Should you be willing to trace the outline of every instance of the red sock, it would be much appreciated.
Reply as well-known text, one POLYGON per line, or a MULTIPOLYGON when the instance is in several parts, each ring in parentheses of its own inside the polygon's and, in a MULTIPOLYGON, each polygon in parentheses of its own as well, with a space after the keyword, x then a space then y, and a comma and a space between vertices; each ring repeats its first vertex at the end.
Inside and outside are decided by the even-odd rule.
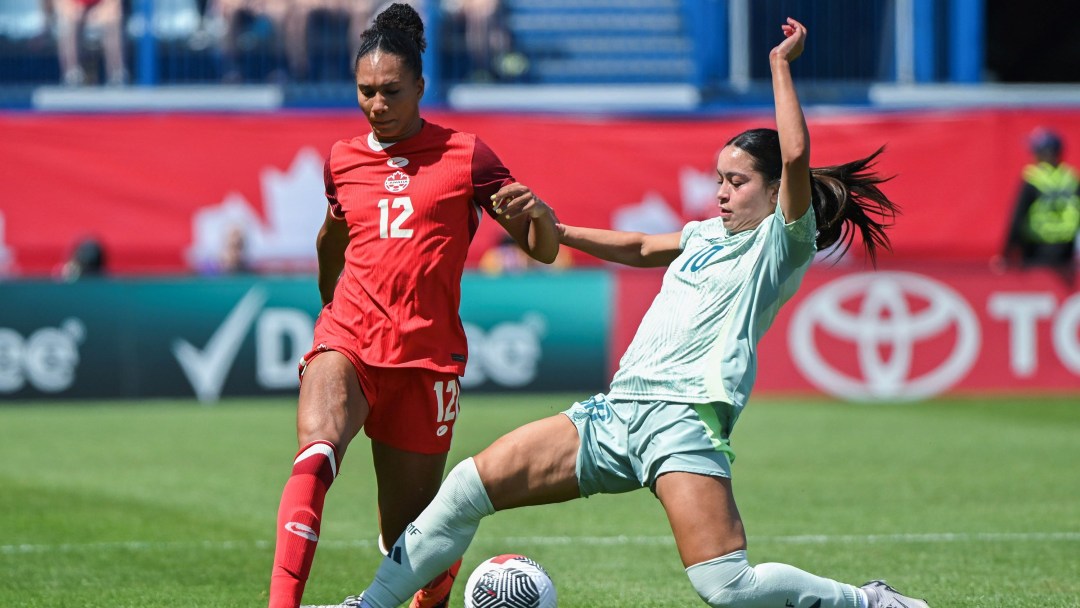
POLYGON ((331 443, 324 441, 315 441, 301 448, 295 460, 291 475, 285 485, 279 507, 275 554, 269 593, 269 608, 295 608, 299 606, 316 548, 325 496, 337 473, 336 451, 331 443))

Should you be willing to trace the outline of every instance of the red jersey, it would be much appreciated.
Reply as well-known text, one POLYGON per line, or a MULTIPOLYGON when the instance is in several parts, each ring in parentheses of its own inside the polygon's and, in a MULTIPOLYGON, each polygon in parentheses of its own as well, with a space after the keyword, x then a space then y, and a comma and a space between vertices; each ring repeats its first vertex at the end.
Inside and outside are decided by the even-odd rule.
POLYGON ((425 121, 419 134, 391 145, 379 144, 371 134, 335 143, 325 167, 326 194, 333 217, 347 221, 350 237, 344 270, 337 284, 333 301, 324 308, 316 325, 316 342, 324 338, 355 350, 366 364, 387 367, 418 367, 463 375, 467 359, 467 341, 459 315, 461 280, 468 248, 478 227, 482 210, 493 213, 490 196, 514 179, 493 152, 474 135, 450 130, 425 121))

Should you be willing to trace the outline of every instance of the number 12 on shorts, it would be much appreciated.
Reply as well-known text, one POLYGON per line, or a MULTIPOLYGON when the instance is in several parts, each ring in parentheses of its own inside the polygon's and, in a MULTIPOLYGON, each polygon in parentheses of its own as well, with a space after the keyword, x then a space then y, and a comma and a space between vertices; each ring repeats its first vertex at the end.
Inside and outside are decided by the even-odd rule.
POLYGON ((437 422, 442 423, 447 423, 456 418, 458 406, 459 388, 457 380, 451 380, 447 382, 441 381, 435 382, 434 387, 437 403, 437 422))

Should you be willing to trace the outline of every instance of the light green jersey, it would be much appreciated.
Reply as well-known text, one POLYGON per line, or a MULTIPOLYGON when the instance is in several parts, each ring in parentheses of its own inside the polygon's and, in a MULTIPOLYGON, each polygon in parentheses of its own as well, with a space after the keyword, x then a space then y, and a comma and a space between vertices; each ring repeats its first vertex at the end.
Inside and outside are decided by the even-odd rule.
POLYGON ((648 402, 665 401, 693 404, 723 402, 731 405, 736 416, 748 399, 757 372, 757 344, 775 318, 780 306, 795 293, 816 252, 816 222, 812 210, 788 225, 778 204, 775 212, 754 229, 732 234, 726 230, 720 218, 686 224, 680 238, 681 253, 666 270, 661 289, 646 313, 630 346, 621 360, 610 389, 608 398, 648 402))

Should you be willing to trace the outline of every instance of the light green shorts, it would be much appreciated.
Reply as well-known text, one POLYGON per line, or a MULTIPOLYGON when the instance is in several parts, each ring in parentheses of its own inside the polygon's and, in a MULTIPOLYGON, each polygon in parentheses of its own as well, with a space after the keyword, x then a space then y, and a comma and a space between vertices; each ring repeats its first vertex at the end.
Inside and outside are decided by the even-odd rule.
POLYGON ((735 458, 728 441, 732 421, 727 404, 683 404, 667 402, 644 403, 625 401, 610 401, 601 393, 583 402, 577 402, 563 412, 576 425, 581 442, 576 467, 582 497, 600 493, 620 493, 644 487, 654 488, 657 477, 667 472, 685 472, 729 478, 731 474, 730 462, 735 458))

